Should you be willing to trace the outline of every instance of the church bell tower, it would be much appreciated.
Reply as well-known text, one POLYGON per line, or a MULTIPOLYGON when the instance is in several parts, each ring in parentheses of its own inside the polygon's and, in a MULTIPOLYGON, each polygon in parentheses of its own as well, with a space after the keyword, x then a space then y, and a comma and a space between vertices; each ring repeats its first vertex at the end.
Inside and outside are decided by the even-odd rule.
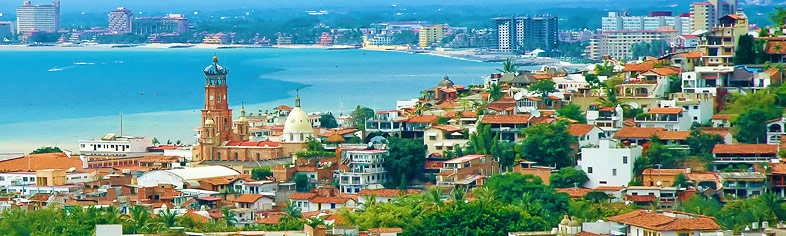
POLYGON ((210 123, 211 128, 204 124, 200 139, 200 151, 201 159, 206 160, 213 160, 212 153, 212 147, 221 145, 227 141, 232 141, 235 137, 232 130, 232 110, 229 108, 227 100, 227 88, 226 79, 229 69, 219 64, 217 57, 213 57, 213 63, 203 70, 205 77, 205 107, 201 110, 202 116, 202 124, 210 123), (211 132, 206 132, 206 129, 210 129, 211 132))

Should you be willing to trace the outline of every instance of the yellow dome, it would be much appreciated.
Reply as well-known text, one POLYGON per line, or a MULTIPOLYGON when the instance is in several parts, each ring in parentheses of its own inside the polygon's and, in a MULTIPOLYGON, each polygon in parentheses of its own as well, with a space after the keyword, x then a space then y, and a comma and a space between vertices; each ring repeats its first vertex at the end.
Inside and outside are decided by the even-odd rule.
POLYGON ((207 119, 204 124, 205 125, 210 125, 210 126, 214 125, 214 121, 211 119, 207 119))
POLYGON ((313 132, 312 126, 309 120, 309 118, 305 111, 303 111, 300 107, 296 107, 292 109, 285 122, 284 127, 283 133, 294 133, 313 132))

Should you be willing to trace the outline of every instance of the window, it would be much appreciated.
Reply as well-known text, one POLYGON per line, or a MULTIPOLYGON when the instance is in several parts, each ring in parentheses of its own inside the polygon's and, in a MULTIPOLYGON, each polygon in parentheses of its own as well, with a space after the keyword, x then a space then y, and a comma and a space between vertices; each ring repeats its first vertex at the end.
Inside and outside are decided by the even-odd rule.
POLYGON ((617 169, 612 169, 612 174, 613 176, 617 176, 617 169))
POLYGON ((429 136, 429 140, 436 140, 436 136, 429 136))
POLYGON ((592 167, 588 167, 587 172, 587 173, 591 173, 589 174, 593 173, 593 168, 592 167))
POLYGON ((628 164, 628 157, 626 156, 621 157, 623 158, 623 164, 628 164))

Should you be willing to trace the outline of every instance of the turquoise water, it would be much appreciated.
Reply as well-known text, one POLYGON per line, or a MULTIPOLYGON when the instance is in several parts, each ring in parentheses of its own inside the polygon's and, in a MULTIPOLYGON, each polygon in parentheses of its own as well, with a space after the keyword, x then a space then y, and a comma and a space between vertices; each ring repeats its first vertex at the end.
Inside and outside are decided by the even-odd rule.
POLYGON ((480 83, 482 77, 498 68, 497 64, 466 61, 428 55, 358 50, 286 49, 261 49, 158 49, 138 48, 110 49, 64 48, 22 49, 0 49, 0 63, 3 67, 0 96, 0 152, 20 151, 29 152, 31 148, 46 145, 59 145, 74 150, 78 140, 100 137, 109 132, 119 133, 119 113, 124 113, 124 133, 128 135, 156 137, 160 140, 181 140, 187 143, 193 143, 193 128, 199 125, 199 113, 204 101, 204 76, 201 70, 210 64, 214 53, 218 56, 221 64, 231 69, 228 78, 230 104, 238 115, 241 101, 245 102, 247 111, 256 113, 283 104, 291 105, 295 90, 299 88, 303 107, 307 112, 331 111, 335 114, 349 112, 358 105, 381 109, 393 109, 396 101, 417 97, 420 90, 435 86, 445 74, 458 84, 480 83))

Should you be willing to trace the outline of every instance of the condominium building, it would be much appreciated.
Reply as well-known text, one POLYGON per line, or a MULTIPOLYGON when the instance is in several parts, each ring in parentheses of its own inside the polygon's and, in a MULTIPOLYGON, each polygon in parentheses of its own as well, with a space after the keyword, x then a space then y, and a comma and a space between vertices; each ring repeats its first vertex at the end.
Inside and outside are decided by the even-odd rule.
POLYGON ((503 52, 507 52, 525 49, 530 49, 539 48, 547 51, 556 48, 558 43, 558 18, 554 16, 546 15, 538 17, 504 17, 494 18, 498 35, 497 40, 497 49, 503 52))
MULTIPOLYGON (((671 27, 663 27, 657 30, 639 30, 605 31, 604 33, 596 35, 590 42, 589 53, 589 58, 593 60, 602 60, 605 55, 615 59, 631 59, 633 54, 631 49, 632 45, 643 42, 661 41, 668 42, 677 35, 678 31, 670 28, 671 27)), ((665 51, 662 53, 666 54, 669 53, 665 51)))
POLYGON ((0 39, 4 38, 13 34, 14 31, 13 30, 12 22, 6 21, 0 21, 0 39))
POLYGON ((733 60, 736 50, 737 42, 740 36, 749 33, 747 16, 740 14, 732 14, 721 17, 718 21, 718 24, 707 31, 699 35, 699 51, 703 52, 702 60, 706 66, 716 66, 720 65, 727 66, 734 66, 733 60))
POLYGON ((113 33, 118 34, 124 34, 131 33, 132 31, 133 13, 128 9, 120 7, 115 10, 109 13, 109 23, 106 31, 113 33))
POLYGON ((696 2, 691 4, 691 25, 692 31, 709 30, 719 24, 719 18, 732 14, 736 14, 738 5, 738 0, 710 0, 706 2, 696 2))
POLYGON ((367 189, 372 185, 377 185, 376 188, 382 188, 382 184, 388 181, 387 171, 384 169, 383 164, 388 154, 388 150, 349 150, 342 158, 340 169, 335 171, 338 179, 339 188, 342 193, 358 193, 363 189, 367 189))
POLYGON ((433 45, 431 44, 437 43, 442 40, 443 36, 445 32, 448 28, 441 25, 435 25, 431 26, 425 26, 420 28, 419 35, 419 47, 429 47, 433 45))
POLYGON ((691 23, 689 14, 681 14, 673 17, 671 12, 650 12, 648 16, 632 16, 627 12, 609 12, 607 17, 602 17, 602 31, 627 31, 656 30, 663 26, 670 26, 680 34, 691 33, 691 23))
POLYGON ((147 148, 153 144, 152 139, 145 137, 120 136, 110 133, 99 139, 83 140, 79 140, 79 147, 80 157, 83 163, 83 168, 89 168, 108 167, 124 165, 138 165, 140 160, 147 154, 147 148))
POLYGON ((134 34, 142 35, 146 35, 164 33, 183 33, 189 30, 190 24, 188 19, 183 14, 168 14, 167 16, 159 17, 143 17, 135 18, 132 24, 132 29, 134 34))
POLYGON ((47 32, 57 32, 60 28, 60 4, 58 0, 54 0, 52 4, 36 5, 32 5, 30 1, 25 1, 23 5, 17 8, 17 33, 24 33, 33 30, 47 32))

